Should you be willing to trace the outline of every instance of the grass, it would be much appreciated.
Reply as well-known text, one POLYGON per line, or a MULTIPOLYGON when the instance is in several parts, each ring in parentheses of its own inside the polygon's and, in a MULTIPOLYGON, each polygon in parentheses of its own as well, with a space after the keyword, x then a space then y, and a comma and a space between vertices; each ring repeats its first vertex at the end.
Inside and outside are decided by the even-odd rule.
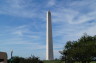
POLYGON ((50 61, 46 61, 45 59, 44 63, 65 63, 57 60, 56 62, 56 60, 50 61))
POLYGON ((95 60, 94 62, 90 62, 92 63, 96 63, 95 60))
MULTIPOLYGON (((44 63, 65 63, 57 60, 56 62, 56 60, 50 61, 46 61, 45 59, 44 63)), ((96 63, 96 62, 90 62, 92 63, 96 63)), ((80 62, 75 62, 78 63, 80 62)))

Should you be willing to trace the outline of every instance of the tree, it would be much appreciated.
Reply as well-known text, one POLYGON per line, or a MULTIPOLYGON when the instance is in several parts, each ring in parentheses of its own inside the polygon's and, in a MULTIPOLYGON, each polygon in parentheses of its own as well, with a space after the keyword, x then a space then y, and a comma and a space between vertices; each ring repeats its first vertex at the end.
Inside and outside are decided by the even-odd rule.
MULTIPOLYGON (((74 62, 75 61, 81 62, 80 61, 83 63, 89 63, 93 60, 92 59, 96 57, 96 48, 95 50, 96 46, 96 36, 93 36, 93 37, 86 34, 87 35, 82 36, 81 38, 76 41, 68 41, 65 46, 65 47, 62 52, 61 55, 62 53, 62 57, 67 59, 67 61, 71 61, 70 63, 74 62), (65 55, 65 53, 66 53, 66 54, 65 55)), ((68 63, 70 62, 66 62, 68 63)))
MULTIPOLYGON (((19 57, 17 56, 13 57, 12 63, 43 63, 39 58, 31 55, 31 56, 27 58, 19 57)), ((10 63, 10 58, 8 62, 9 63, 10 63)))

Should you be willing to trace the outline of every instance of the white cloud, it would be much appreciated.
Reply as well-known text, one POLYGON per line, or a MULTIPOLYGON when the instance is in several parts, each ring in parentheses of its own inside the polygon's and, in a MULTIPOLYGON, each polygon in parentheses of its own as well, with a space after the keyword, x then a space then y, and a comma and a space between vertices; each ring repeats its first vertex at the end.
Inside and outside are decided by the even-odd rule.
POLYGON ((85 33, 86 32, 90 35, 95 35, 95 27, 96 23, 95 25, 96 20, 95 15, 96 17, 96 10, 95 8, 96 2, 95 0, 91 0, 90 2, 86 0, 82 1, 84 0, 80 1, 74 1, 69 3, 71 4, 66 4, 66 6, 64 6, 64 4, 59 5, 59 7, 57 7, 52 11, 53 23, 57 25, 55 26, 54 27, 53 31, 54 37, 54 41, 56 37, 61 37, 57 40, 61 40, 59 41, 62 42, 65 44, 64 42, 66 42, 66 40, 76 40, 82 36, 84 32, 85 33), (94 22, 94 24, 90 23, 93 22, 94 22))
POLYGON ((96 8, 95 10, 96 2, 95 4, 96 1, 94 0, 87 0, 89 1, 86 0, 82 1, 84 0, 80 1, 74 1, 70 2, 70 1, 66 3, 68 4, 65 5, 62 3, 55 6, 60 6, 58 7, 57 7, 54 9, 52 15, 53 13, 53 21, 56 22, 66 22, 70 24, 80 24, 85 23, 91 20, 96 20, 95 15, 96 17, 96 8))
POLYGON ((95 31, 96 25, 94 26, 92 26, 88 28, 77 33, 78 36, 84 35, 82 34, 86 32, 89 36, 90 35, 92 36, 96 35, 96 29, 95 31))
POLYGON ((35 4, 34 3, 34 2, 30 0, 26 1, 27 0, 5 0, 4 2, 3 0, 3 4, 5 4, 0 6, 1 7, 0 10, 0 14, 4 14, 14 16, 20 17, 31 18, 40 18, 42 17, 38 16, 38 12, 40 16, 41 15, 43 15, 39 13, 38 11, 39 7, 33 7, 37 5, 35 4), (30 4, 30 2, 31 2, 31 3, 30 4), (29 9, 29 7, 30 7, 30 8, 29 9))
POLYGON ((49 7, 56 5, 56 0, 49 0, 48 4, 46 5, 49 7))
POLYGON ((61 12, 61 10, 57 12, 53 12, 53 21, 56 22, 66 22, 70 24, 81 24, 87 22, 91 20, 95 20, 96 18, 95 19, 96 13, 96 11, 93 11, 86 14, 83 14, 75 10, 63 8, 61 12))
POLYGON ((60 58, 61 54, 58 52, 62 50, 59 49, 58 51, 58 49, 56 50, 55 48, 54 53, 54 60, 56 58, 60 58))

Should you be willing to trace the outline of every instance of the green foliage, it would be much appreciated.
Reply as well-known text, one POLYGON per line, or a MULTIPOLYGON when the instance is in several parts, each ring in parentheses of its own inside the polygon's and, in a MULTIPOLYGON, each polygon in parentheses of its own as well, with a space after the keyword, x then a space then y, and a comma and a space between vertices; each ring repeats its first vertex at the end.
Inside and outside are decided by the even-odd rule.
POLYGON ((81 62, 80 61, 83 63, 89 63, 93 60, 91 59, 95 59, 93 58, 96 57, 96 36, 91 37, 93 36, 88 36, 87 34, 81 37, 81 38, 76 41, 68 41, 66 44, 64 49, 61 53, 64 60, 71 61, 67 63, 73 63, 75 61, 81 62))
MULTIPOLYGON (((33 56, 26 58, 16 56, 12 58, 12 63, 44 63, 37 57, 33 56)), ((9 60, 10 62, 10 59, 9 60)), ((8 61, 8 63, 9 63, 9 62, 8 61)))

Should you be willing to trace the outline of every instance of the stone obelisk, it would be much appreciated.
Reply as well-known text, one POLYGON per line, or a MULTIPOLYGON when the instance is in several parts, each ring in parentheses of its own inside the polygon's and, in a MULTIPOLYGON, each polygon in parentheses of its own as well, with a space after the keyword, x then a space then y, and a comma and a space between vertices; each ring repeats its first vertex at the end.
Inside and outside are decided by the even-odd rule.
POLYGON ((46 28, 47 26, 46 30, 47 28, 46 33, 46 60, 53 60, 54 59, 53 54, 53 47, 52 34, 52 29, 51 16, 51 12, 49 10, 47 13, 47 21, 46 28))

